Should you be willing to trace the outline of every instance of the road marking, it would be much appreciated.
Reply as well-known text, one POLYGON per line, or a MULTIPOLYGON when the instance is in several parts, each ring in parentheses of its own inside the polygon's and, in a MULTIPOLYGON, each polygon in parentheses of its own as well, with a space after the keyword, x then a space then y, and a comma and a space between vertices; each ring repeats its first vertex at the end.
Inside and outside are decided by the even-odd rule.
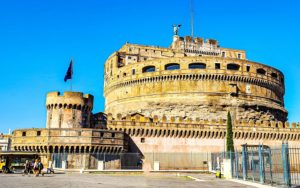
POLYGON ((187 176, 187 177, 196 181, 201 182, 205 181, 206 180, 202 180, 191 176, 187 176))

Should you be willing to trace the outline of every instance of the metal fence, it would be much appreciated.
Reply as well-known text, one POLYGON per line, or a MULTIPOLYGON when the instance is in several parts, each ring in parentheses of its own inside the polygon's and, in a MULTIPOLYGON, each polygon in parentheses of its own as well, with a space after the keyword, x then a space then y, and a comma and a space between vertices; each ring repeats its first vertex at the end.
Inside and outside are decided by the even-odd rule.
POLYGON ((142 169, 144 165, 149 165, 152 171, 155 169, 154 164, 159 164, 159 170, 189 170, 212 171, 220 169, 223 170, 223 162, 225 158, 230 159, 232 177, 249 181, 259 182, 263 184, 268 184, 285 187, 298 186, 300 185, 300 148, 289 148, 288 144, 284 143, 281 147, 273 148, 263 145, 243 145, 242 150, 229 153, 158 153, 154 152, 141 154, 137 153, 120 153, 116 154, 104 153, 52 153, 52 160, 55 168, 88 169, 117 170, 128 169, 142 169))
POLYGON ((79 153, 53 153, 52 156, 53 166, 56 168, 82 169, 98 169, 100 168, 104 170, 129 169, 142 169, 141 156, 139 153, 121 153, 117 154, 105 153, 83 153, 85 154, 79 153), (101 167, 98 166, 100 165, 101 167))
POLYGON ((248 181, 258 182, 262 184, 269 184, 281 187, 294 187, 300 185, 300 148, 289 148, 287 143, 283 143, 281 147, 271 149, 270 147, 262 145, 243 145, 242 151, 237 151, 230 153, 218 153, 212 154, 212 169, 215 170, 218 168, 222 170, 222 163, 225 158, 230 159, 231 165, 231 172, 233 178, 242 179, 248 181))
POLYGON ((193 170, 204 171, 208 171, 210 166, 209 162, 211 161, 211 153, 145 153, 144 155, 145 157, 151 165, 152 169, 154 169, 154 166, 153 166, 155 162, 159 162, 159 169, 162 170, 193 170))

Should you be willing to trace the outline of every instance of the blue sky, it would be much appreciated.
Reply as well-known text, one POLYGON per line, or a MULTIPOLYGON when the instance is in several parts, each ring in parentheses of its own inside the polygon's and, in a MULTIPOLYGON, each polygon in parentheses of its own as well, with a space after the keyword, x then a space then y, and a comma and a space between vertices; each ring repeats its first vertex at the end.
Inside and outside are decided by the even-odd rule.
MULTIPOLYGON (((70 58, 74 57, 74 90, 90 93, 95 96, 94 112, 104 111, 104 99, 102 95, 103 77, 103 68, 106 58, 127 41, 133 43, 162 46, 168 47, 172 40, 172 24, 180 22, 183 26, 180 31, 180 35, 190 35, 189 14, 189 0, 122 0, 46 0, 40 1, 26 0, 0 0, 0 97, 1 101, 0 116, 0 132, 7 132, 8 128, 14 129, 19 128, 45 127, 46 112, 45 107, 45 96, 48 91, 64 91, 69 89, 69 84, 63 82, 64 75, 67 69, 70 58)), ((299 69, 300 55, 299 49, 300 37, 300 0, 213 0, 194 0, 195 18, 195 35, 207 38, 213 38, 218 40, 221 46, 246 50, 248 59, 260 62, 280 69, 285 75, 286 86, 285 105, 289 113, 289 121, 300 122, 300 89, 299 85, 300 75, 299 69)))

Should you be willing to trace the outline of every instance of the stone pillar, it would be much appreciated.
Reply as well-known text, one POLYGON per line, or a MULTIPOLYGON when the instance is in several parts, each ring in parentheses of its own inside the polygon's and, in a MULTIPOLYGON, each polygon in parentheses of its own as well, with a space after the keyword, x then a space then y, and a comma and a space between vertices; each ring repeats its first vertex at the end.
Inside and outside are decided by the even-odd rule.
POLYGON ((105 170, 105 162, 103 161, 98 161, 98 168, 97 169, 102 171, 105 170))
POLYGON ((64 160, 62 162, 62 169, 68 169, 68 161, 64 160))
POLYGON ((161 170, 160 169, 160 165, 159 161, 154 161, 154 169, 152 170, 157 171, 161 170))
POLYGON ((232 179, 232 163, 231 165, 232 160, 230 159, 223 159, 224 170, 223 173, 225 178, 228 179, 232 179))

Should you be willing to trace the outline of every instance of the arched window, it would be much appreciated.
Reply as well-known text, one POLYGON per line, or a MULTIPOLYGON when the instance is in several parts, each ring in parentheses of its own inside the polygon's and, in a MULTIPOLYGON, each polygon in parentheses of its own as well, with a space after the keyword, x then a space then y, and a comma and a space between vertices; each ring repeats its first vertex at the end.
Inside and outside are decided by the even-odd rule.
POLYGON ((166 64, 165 66, 165 70, 175 70, 180 69, 180 65, 176 63, 172 63, 170 64, 166 64))
POLYGON ((149 72, 155 72, 155 66, 145 66, 147 67, 143 67, 142 72, 142 73, 149 72))
POLYGON ((206 64, 204 63, 193 63, 189 64, 189 69, 206 69, 206 64))
POLYGON ((271 77, 273 78, 277 78, 279 76, 275 73, 271 73, 271 77))
POLYGON ((265 75, 266 73, 266 71, 264 69, 260 68, 255 71, 259 74, 261 74, 265 75))
POLYGON ((227 70, 239 70, 240 69, 240 65, 232 63, 228 64, 227 65, 227 70))

